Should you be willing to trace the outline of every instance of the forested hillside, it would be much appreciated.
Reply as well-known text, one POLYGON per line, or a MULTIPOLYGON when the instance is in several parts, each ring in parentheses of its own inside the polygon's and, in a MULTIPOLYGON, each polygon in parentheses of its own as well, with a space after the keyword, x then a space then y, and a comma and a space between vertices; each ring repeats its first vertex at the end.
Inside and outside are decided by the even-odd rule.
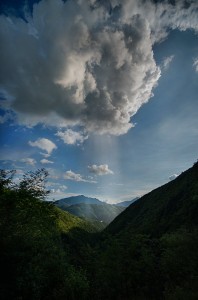
MULTIPOLYGON (((45 195, 45 191, 42 185, 45 175, 45 171, 41 170, 35 173, 31 173, 16 187, 12 182, 12 172, 1 171, 0 190, 0 260, 1 271, 0 292, 0 299, 4 299, 8 300, 13 299, 84 299, 89 287, 85 271, 79 266, 73 264, 73 247, 80 248, 81 243, 85 243, 96 230, 91 224, 79 218, 62 211, 50 203, 41 200, 45 195)), ((75 256, 79 255, 75 248, 75 256)))
POLYGON ((146 195, 130 206, 113 221, 104 231, 104 240, 101 244, 100 253, 97 262, 97 272, 95 281, 98 285, 94 288, 99 291, 98 299, 143 299, 165 299, 169 300, 176 299, 198 299, 198 293, 197 289, 198 283, 198 217, 198 162, 192 168, 183 173, 176 179, 146 195))
POLYGON ((77 204, 71 205, 70 206, 62 208, 65 211, 67 211, 72 214, 79 217, 92 221, 97 221, 102 223, 104 228, 116 217, 125 209, 124 207, 120 207, 115 205, 107 204, 108 203, 94 204, 81 203, 77 204))
MULTIPOLYGON (((2 279, 0 283, 0 299, 12 300, 73 299, 101 300, 106 299, 147 300, 194 300, 198 299, 197 287, 198 283, 198 230, 197 226, 198 198, 198 162, 192 168, 183 173, 176 179, 144 196, 125 210, 102 233, 97 233, 93 225, 58 209, 52 204, 43 201, 45 190, 43 185, 39 190, 34 188, 35 181, 26 176, 18 186, 12 184, 12 173, 1 172, 0 221, 0 233, 1 237, 0 254, 2 279)), ((32 175, 35 180, 42 172, 32 175)), ((41 183, 44 178, 39 176, 41 183)))
POLYGON ((155 236, 160 235, 167 232, 171 232, 180 228, 187 229, 185 228, 192 229, 198 227, 198 162, 193 167, 183 173, 174 180, 154 190, 134 203, 110 224, 107 231, 113 233, 117 233, 121 231, 131 230, 134 232, 151 234, 155 236))

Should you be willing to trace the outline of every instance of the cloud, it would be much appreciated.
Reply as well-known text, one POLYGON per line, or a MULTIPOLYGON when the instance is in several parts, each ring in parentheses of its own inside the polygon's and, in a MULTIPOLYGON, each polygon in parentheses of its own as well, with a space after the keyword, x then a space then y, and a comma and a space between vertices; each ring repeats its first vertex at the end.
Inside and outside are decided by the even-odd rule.
POLYGON ((53 150, 58 148, 56 146, 52 141, 48 140, 50 139, 42 138, 40 138, 35 141, 36 142, 29 141, 28 144, 33 147, 37 147, 47 152, 46 154, 44 153, 45 156, 50 156, 53 150))
POLYGON ((69 189, 68 188, 67 186, 58 184, 59 183, 51 183, 47 185, 52 193, 55 194, 61 194, 65 192, 65 190, 69 189))
POLYGON ((54 162, 46 159, 42 159, 39 161, 43 164, 53 164, 54 162))
POLYGON ((197 12, 198 14, 198 5, 197 1, 189 1, 181 0, 171 4, 170 1, 160 1, 154 4, 154 1, 134 0, 136 1, 120 0, 111 0, 115 8, 120 5, 120 10, 121 18, 126 22, 130 22, 132 15, 139 14, 144 17, 151 31, 151 35, 152 45, 163 40, 167 37, 171 29, 177 29, 181 31, 184 31, 188 29, 192 29, 198 32, 197 12))
POLYGON ((36 164, 36 160, 32 158, 24 158, 20 160, 20 161, 29 165, 34 166, 36 164))
POLYGON ((75 181, 78 182, 85 182, 92 183, 96 183, 96 181, 87 179, 82 176, 83 175, 74 172, 70 170, 71 171, 66 171, 65 176, 64 174, 64 179, 69 180, 75 181))
POLYGON ((88 137, 88 136, 81 132, 77 132, 70 129, 67 130, 62 132, 63 131, 58 131, 56 134, 56 136, 60 137, 64 142, 66 144, 74 145, 75 144, 80 144, 84 142, 88 137))
POLYGON ((90 172, 95 174, 96 175, 101 175, 99 176, 103 175, 114 174, 112 170, 110 170, 107 164, 99 165, 95 165, 95 164, 91 166, 88 166, 88 168, 90 172))
POLYGON ((6 123, 7 121, 12 119, 12 117, 11 113, 7 112, 5 114, 0 116, 0 124, 6 123))
POLYGON ((174 174, 170 176, 169 177, 170 182, 171 181, 177 178, 178 176, 178 174, 174 174))
POLYGON ((195 60, 194 58, 193 66, 196 72, 198 72, 198 56, 195 60))
MULTIPOLYGON (((34 5, 32 15, 26 16, 26 20, 0 15, 0 35, 1 49, 0 62, 1 66, 0 85, 10 101, 4 104, 4 109, 14 111, 20 124, 25 124, 31 126, 41 123, 64 127, 78 125, 83 126, 87 132, 107 133, 117 135, 124 134, 132 127, 131 118, 143 104, 149 101, 153 94, 153 90, 156 85, 161 74, 160 68, 156 64, 153 54, 153 45, 166 37, 171 29, 185 30, 189 28, 198 30, 197 14, 198 3, 193 1, 186 6, 184 1, 179 1, 173 6, 166 1, 157 3, 150 1, 137 0, 131 1, 126 0, 96 1, 66 1, 56 0, 46 1, 42 0, 34 5), (13 52, 13 43, 16 48, 13 52)), ((74 142, 71 137, 65 137, 65 132, 60 132, 60 137, 67 141, 74 142)))
POLYGON ((162 65, 162 69, 166 71, 169 67, 171 63, 174 58, 174 55, 171 55, 171 56, 164 58, 163 64, 162 65))
POLYGON ((50 179, 57 180, 61 178, 61 174, 59 170, 47 167, 49 168, 47 169, 49 173, 49 176, 48 176, 50 179))

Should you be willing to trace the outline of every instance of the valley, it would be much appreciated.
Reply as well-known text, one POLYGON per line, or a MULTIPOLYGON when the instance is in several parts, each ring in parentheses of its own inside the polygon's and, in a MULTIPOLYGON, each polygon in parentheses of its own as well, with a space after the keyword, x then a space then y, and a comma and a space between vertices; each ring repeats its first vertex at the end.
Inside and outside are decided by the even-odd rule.
POLYGON ((49 203, 35 197, 33 185, 31 193, 20 186, 13 188, 11 183, 12 179, 5 171, 1 171, 0 224, 1 242, 0 253, 2 280, 0 284, 1 299, 30 299, 34 300, 43 299, 99 299, 136 299, 163 299, 167 300, 176 299, 197 299, 198 269, 198 257, 197 253, 198 241, 198 162, 193 167, 183 173, 174 180, 140 198, 122 211, 105 229, 98 227, 97 219, 91 218, 89 222, 84 217, 80 218, 68 212, 64 208, 80 207, 84 205, 100 207, 107 210, 107 204, 99 203, 97 199, 91 200, 82 195, 77 199, 59 200, 63 208, 58 207, 57 203, 49 203))

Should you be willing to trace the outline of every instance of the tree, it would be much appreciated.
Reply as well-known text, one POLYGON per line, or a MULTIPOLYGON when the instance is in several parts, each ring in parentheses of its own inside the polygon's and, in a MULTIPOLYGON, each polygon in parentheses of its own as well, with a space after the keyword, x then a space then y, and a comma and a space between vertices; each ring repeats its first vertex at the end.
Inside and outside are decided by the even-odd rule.
POLYGON ((49 193, 51 191, 47 190, 46 189, 46 182, 48 175, 49 175, 47 170, 43 168, 41 168, 34 172, 32 171, 28 172, 23 175, 23 179, 20 182, 17 188, 20 194, 27 194, 40 199, 44 199, 49 193))
POLYGON ((20 196, 30 196, 38 198, 42 200, 49 194, 49 190, 46 190, 46 182, 48 174, 47 170, 43 168, 42 168, 32 172, 34 171, 32 171, 25 173, 19 183, 14 182, 14 176, 17 172, 14 170, 6 170, 0 169, 0 189, 1 193, 4 191, 8 190, 17 192, 20 196))
POLYGON ((13 181, 13 178, 16 172, 15 170, 6 170, 0 169, 0 191, 4 190, 2 189, 8 188, 12 185, 13 181))

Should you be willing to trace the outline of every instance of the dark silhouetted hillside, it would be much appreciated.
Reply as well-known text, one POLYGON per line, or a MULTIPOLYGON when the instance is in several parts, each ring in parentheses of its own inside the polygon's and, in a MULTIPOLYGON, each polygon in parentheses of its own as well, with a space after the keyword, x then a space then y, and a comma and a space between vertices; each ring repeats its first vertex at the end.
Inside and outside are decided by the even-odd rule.
POLYGON ((159 235, 176 230, 180 228, 185 228, 192 229, 198 225, 198 162, 193 167, 183 173, 174 180, 154 190, 131 205, 108 226, 107 231, 111 233, 116 233, 130 229, 133 233, 145 233, 155 235, 159 235))

